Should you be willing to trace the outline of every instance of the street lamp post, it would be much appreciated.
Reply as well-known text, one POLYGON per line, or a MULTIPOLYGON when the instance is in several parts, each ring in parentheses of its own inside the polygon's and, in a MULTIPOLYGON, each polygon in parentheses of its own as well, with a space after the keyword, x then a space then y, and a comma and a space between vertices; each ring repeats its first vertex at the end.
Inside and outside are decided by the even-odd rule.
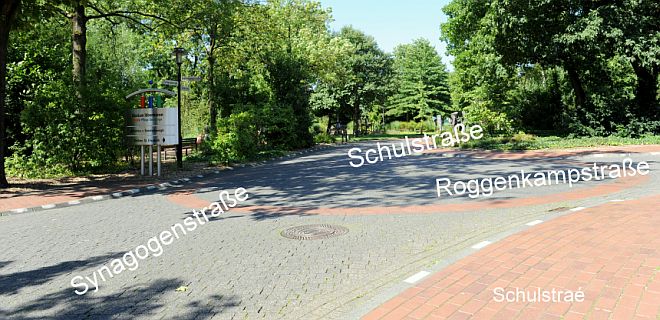
POLYGON ((176 62, 178 67, 177 82, 177 97, 178 129, 178 143, 176 151, 177 161, 177 167, 181 169, 183 167, 182 162, 182 145, 181 122, 181 66, 183 61, 183 57, 186 53, 184 49, 178 47, 174 49, 173 54, 176 58, 176 62))

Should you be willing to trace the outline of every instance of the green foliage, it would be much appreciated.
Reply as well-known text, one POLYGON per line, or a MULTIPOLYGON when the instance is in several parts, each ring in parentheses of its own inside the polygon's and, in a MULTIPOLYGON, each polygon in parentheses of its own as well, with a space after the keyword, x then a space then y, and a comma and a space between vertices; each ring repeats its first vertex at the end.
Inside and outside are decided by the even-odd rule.
POLYGON ((335 137, 331 135, 324 132, 322 133, 320 133, 314 136, 314 139, 315 143, 322 143, 331 144, 336 142, 336 141, 335 137))
POLYGON ((257 129, 255 115, 248 111, 232 114, 228 119, 222 119, 219 123, 218 134, 213 146, 217 158, 215 160, 223 162, 240 162, 252 159, 256 156, 259 148, 259 133, 257 129))
POLYGON ((392 121, 386 125, 387 132, 432 132, 437 129, 432 121, 424 121, 420 122, 410 121, 392 121))
POLYGON ((351 27, 344 27, 336 36, 336 44, 349 51, 344 51, 344 61, 340 62, 334 72, 342 76, 323 79, 314 85, 310 99, 310 103, 316 116, 327 116, 333 124, 340 123, 347 124, 351 121, 357 125, 351 127, 354 134, 359 134, 359 128, 365 115, 373 119, 375 114, 380 114, 380 109, 387 97, 389 77, 391 73, 391 59, 378 46, 373 37, 367 35, 362 32, 351 27))
POLYGON ((469 124, 478 124, 488 133, 492 134, 496 133, 509 132, 513 130, 511 122, 504 113, 495 111, 482 105, 471 105, 464 109, 464 113, 465 121, 469 124))
POLYGON ((234 113, 228 118, 219 119, 217 131, 218 133, 211 149, 216 153, 215 161, 226 162, 243 162, 257 159, 259 154, 267 151, 280 150, 290 150, 295 149, 297 138, 294 133, 295 127, 292 122, 295 117, 291 106, 273 105, 258 106, 252 105, 240 107, 243 111, 234 113))
POLYGON ((32 175, 36 173, 84 172, 113 165, 117 160, 123 145, 123 137, 124 115, 127 108, 126 104, 115 96, 99 94, 92 91, 85 91, 81 101, 65 82, 55 81, 43 85, 35 96, 33 101, 29 102, 21 115, 23 133, 30 138, 13 147, 14 154, 9 165, 18 164, 18 166, 9 170, 21 176, 32 175), (21 159, 26 163, 20 163, 21 159))
POLYGON ((414 119, 420 121, 427 121, 437 114, 446 114, 449 108, 449 91, 445 67, 440 57, 427 39, 417 39, 411 44, 401 45, 395 48, 393 66, 394 74, 391 84, 394 94, 389 98, 388 115, 401 119, 414 119))
POLYGON ((493 150, 525 150, 548 149, 560 149, 584 147, 606 146, 635 145, 660 144, 660 136, 646 135, 635 138, 613 136, 601 137, 582 137, 562 136, 538 136, 527 134, 521 132, 514 135, 489 136, 478 140, 472 140, 462 144, 460 147, 464 149, 471 149, 475 148, 493 150))
POLYGON ((488 2, 476 0, 455 0, 443 9, 449 17, 448 22, 442 25, 443 39, 447 41, 450 54, 455 56, 454 65, 456 70, 451 78, 452 98, 455 109, 469 111, 483 121, 495 116, 500 125, 507 121, 516 128, 550 130, 591 136, 616 134, 632 136, 657 131, 658 111, 657 95, 660 66, 658 24, 653 12, 658 12, 660 4, 649 0, 613 3, 566 0, 532 2, 520 0, 512 0, 488 2))

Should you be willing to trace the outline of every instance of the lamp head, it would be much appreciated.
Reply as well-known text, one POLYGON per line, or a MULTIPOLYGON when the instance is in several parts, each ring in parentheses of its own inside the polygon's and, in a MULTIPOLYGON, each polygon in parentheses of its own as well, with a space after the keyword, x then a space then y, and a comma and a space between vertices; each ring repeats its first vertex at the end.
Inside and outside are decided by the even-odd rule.
POLYGON ((176 63, 178 64, 182 64, 184 55, 186 54, 186 51, 182 48, 176 47, 178 48, 174 48, 173 53, 176 59, 176 63))

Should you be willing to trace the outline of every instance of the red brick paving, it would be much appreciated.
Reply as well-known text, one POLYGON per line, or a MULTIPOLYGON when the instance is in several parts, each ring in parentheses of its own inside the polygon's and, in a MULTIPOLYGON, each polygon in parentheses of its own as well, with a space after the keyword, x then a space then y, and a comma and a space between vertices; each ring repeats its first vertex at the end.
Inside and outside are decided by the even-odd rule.
POLYGON ((660 194, 636 200, 606 204, 570 214, 538 225, 490 245, 436 273, 370 312, 363 319, 597 319, 660 319, 660 215, 657 208, 660 203, 660 194), (582 290, 585 294, 584 302, 540 303, 512 303, 495 301, 493 289, 499 287, 526 290, 582 290))

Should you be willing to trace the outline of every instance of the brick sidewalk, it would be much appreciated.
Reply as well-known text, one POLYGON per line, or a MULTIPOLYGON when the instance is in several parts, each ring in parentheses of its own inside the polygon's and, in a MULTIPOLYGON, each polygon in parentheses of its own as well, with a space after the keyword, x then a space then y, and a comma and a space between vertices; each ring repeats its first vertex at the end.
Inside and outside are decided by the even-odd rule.
POLYGON ((570 214, 536 226, 490 245, 420 282, 367 314, 363 319, 590 319, 660 319, 660 215, 657 208, 660 203, 660 194, 636 200, 610 203, 570 214), (586 296, 584 302, 540 303, 519 303, 495 302, 493 290, 500 287, 510 290, 520 289, 533 292, 540 288, 544 290, 582 290, 586 296))

